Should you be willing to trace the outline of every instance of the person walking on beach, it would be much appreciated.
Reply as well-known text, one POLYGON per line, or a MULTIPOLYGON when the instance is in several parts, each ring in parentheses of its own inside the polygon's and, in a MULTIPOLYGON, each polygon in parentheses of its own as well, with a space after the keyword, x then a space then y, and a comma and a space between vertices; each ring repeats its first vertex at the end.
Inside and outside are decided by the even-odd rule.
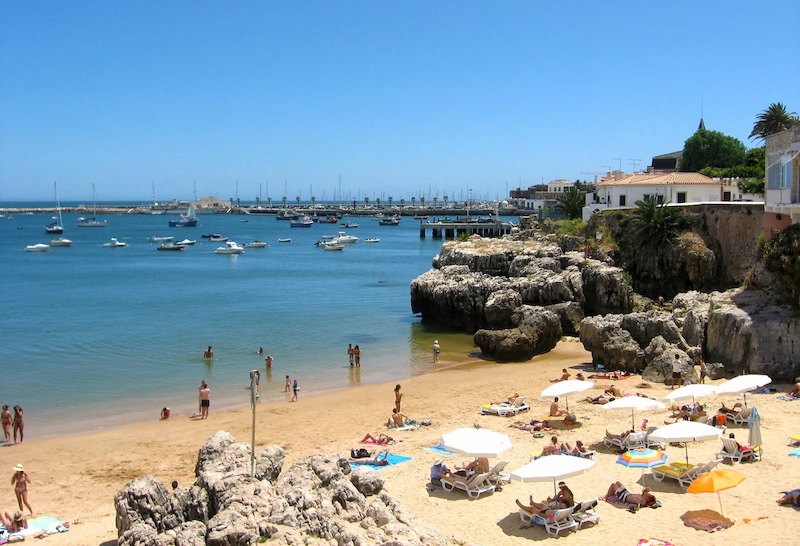
POLYGON ((401 392, 401 385, 397 384, 394 390, 395 396, 395 407, 398 412, 400 411, 401 405, 402 396, 403 396, 401 392))
POLYGON ((438 339, 434 339, 433 350, 433 362, 436 363, 439 361, 440 347, 438 339))
POLYGON ((13 431, 14 443, 17 444, 17 435, 19 432, 19 442, 21 443, 24 438, 24 428, 23 409, 18 405, 14 405, 14 413, 12 425, 13 431))
POLYGON ((672 382, 670 391, 675 388, 676 382, 679 386, 681 384, 682 374, 681 372, 682 364, 680 360, 679 354, 675 353, 672 365, 672 382))
POLYGON ((699 375, 701 384, 705 384, 705 378, 707 377, 708 373, 707 367, 702 357, 698 355, 697 361, 699 368, 699 375))
POLYGON ((271 355, 267 355, 264 359, 265 363, 265 366, 267 370, 271 370, 274 359, 271 355))
POLYGON ((355 356, 354 349, 352 345, 353 344, 348 344, 347 352, 349 360, 349 363, 350 367, 354 367, 355 361, 355 356))
POLYGON ((204 359, 213 359, 214 357, 214 352, 210 344, 204 352, 204 359))
POLYGON ((0 421, 2 422, 2 426, 4 435, 4 442, 11 442, 11 435, 10 431, 12 422, 12 415, 9 410, 9 405, 2 405, 2 413, 0 413, 0 421))
POLYGON ((360 368, 361 360, 361 356, 362 352, 359 346, 360 345, 355 345, 354 349, 353 350, 354 353, 355 367, 360 368))
POLYGON ((285 377, 285 387, 284 392, 287 393, 291 391, 292 385, 289 374, 288 376, 287 374, 285 377))
POLYGON ((298 401, 298 395, 299 391, 298 380, 294 379, 292 387, 293 391, 293 395, 291 399, 292 403, 298 401))
POLYGON ((16 497, 17 499, 20 511, 23 511, 23 504, 27 507, 33 516, 33 511, 27 497, 27 485, 31 482, 21 463, 19 463, 13 468, 14 472, 11 479, 11 484, 14 485, 16 497))
POLYGON ((207 419, 210 405, 210 390, 207 384, 204 381, 199 393, 200 397, 200 402, 201 418, 207 419))

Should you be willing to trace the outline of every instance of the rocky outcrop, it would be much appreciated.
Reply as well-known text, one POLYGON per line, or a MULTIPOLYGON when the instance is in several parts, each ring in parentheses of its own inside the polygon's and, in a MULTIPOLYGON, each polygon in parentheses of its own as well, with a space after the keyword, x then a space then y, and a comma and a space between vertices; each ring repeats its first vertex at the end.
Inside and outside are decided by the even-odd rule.
POLYGON ((486 330, 482 329, 475 333, 474 340, 484 354, 492 355, 497 360, 504 361, 527 360, 536 355, 546 353, 553 349, 562 336, 561 319, 558 314, 541 307, 521 306, 514 311, 511 321, 516 327, 499 330, 486 330))
POLYGON ((384 481, 377 472, 363 467, 351 473, 348 461, 318 454, 299 460, 286 473, 281 473, 284 455, 280 447, 270 446, 257 450, 254 476, 250 475, 249 445, 235 443, 229 433, 217 432, 201 449, 197 465, 197 485, 171 492, 161 483, 149 476, 138 478, 129 483, 115 495, 116 519, 120 546, 246 546, 267 541, 275 545, 330 544, 359 546, 372 544, 444 546, 462 543, 446 538, 434 528, 411 515, 384 491, 384 481))

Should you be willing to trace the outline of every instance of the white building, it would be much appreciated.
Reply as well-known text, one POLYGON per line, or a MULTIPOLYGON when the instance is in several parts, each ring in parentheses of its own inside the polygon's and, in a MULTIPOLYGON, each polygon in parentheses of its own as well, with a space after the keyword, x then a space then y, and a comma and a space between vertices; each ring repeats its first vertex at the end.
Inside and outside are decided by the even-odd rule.
POLYGON ((800 122, 790 129, 766 138, 766 173, 765 196, 765 236, 769 238, 773 229, 784 229, 793 223, 800 223, 800 122))

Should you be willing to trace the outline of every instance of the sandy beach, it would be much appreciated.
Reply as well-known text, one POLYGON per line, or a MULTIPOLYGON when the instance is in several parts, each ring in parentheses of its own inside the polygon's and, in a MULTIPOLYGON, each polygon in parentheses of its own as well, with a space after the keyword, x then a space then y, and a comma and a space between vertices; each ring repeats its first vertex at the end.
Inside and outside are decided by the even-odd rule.
MULTIPOLYGON (((500 364, 467 357, 460 362, 443 362, 440 371, 401 381, 403 396, 402 412, 414 419, 430 419, 433 425, 412 431, 389 433, 400 442, 390 446, 390 452, 412 457, 409 462, 381 469, 387 491, 418 516, 452 537, 480 546, 528 544, 530 540, 549 540, 541 527, 522 528, 514 499, 542 499, 552 493, 552 483, 512 483, 499 492, 472 501, 462 492, 427 491, 430 464, 439 455, 425 449, 438 444, 442 433, 478 422, 481 427, 509 434, 515 448, 503 456, 512 471, 522 465, 549 440, 509 427, 515 419, 479 414, 479 405, 517 392, 528 395, 532 408, 524 418, 545 418, 550 402, 538 395, 565 366, 573 375, 592 360, 579 341, 567 340, 550 353, 523 363, 500 364)), ((581 400, 581 395, 570 396, 570 408, 578 417, 579 425, 558 431, 559 441, 583 440, 596 453, 597 466, 586 474, 565 480, 580 500, 604 495, 611 481, 618 480, 637 493, 642 483, 651 487, 663 506, 657 509, 643 508, 634 514, 603 501, 599 502, 600 523, 566 535, 558 541, 570 544, 608 543, 632 546, 645 537, 668 540, 675 544, 752 544, 767 538, 773 544, 795 544, 800 511, 774 503, 781 491, 800 487, 800 458, 789 456, 788 436, 799 433, 800 402, 784 402, 776 397, 790 389, 787 384, 774 384, 779 393, 750 395, 747 400, 759 408, 766 455, 760 462, 720 466, 735 469, 747 477, 738 487, 720 492, 724 514, 736 522, 730 529, 711 534, 684 526, 679 516, 690 510, 720 509, 717 494, 687 494, 673 481, 655 482, 649 473, 616 464, 617 456, 601 444, 605 429, 618 433, 630 427, 630 412, 609 411, 581 400)), ((13 513, 17 506, 10 480, 13 466, 21 462, 30 476, 29 498, 36 515, 52 515, 73 523, 70 532, 48 536, 44 542, 54 545, 116 545, 113 494, 134 478, 148 473, 167 484, 176 479, 182 487, 191 483, 198 450, 216 430, 227 430, 240 442, 251 441, 250 407, 216 413, 212 404, 209 420, 177 415, 166 421, 157 421, 158 407, 152 422, 96 433, 1 446, 0 467, 6 474, 5 485, 0 491, 0 509, 13 513)), ((348 454, 366 433, 387 432, 385 423, 394 405, 394 383, 360 386, 306 398, 301 391, 298 403, 272 402, 257 405, 256 445, 277 444, 286 450, 286 465, 313 452, 348 454)), ((640 378, 634 377, 614 383, 627 393, 641 392, 660 400, 670 389, 661 384, 642 388, 640 378)), ((720 441, 689 444, 691 461, 708 461, 721 447, 720 441)), ((643 416, 660 425, 671 412, 660 410, 637 415, 637 428, 643 416)), ((737 398, 711 396, 703 401, 714 410, 723 399, 730 407, 737 398)), ((670 461, 683 458, 684 448, 667 446, 670 461)), ((597 395, 613 382, 599 379, 589 394, 597 395)), ((730 427, 742 444, 747 441, 746 427, 730 427)), ((470 458, 458 455, 443 456, 450 467, 470 458)))

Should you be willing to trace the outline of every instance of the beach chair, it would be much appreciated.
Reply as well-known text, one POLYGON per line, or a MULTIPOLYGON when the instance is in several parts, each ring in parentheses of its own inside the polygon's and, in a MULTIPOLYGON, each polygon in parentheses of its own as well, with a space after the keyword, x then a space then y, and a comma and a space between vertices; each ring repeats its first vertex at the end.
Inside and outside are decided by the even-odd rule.
POLYGON ((650 435, 659 427, 651 426, 647 428, 645 440, 646 447, 653 449, 659 449, 663 450, 666 449, 666 441, 662 440, 657 440, 653 438, 650 438, 650 435))
POLYGON ((655 480, 660 482, 667 478, 675 479, 683 489, 686 489, 699 474, 704 465, 687 465, 684 463, 676 462, 671 464, 663 465, 652 468, 652 475, 655 480))
POLYGON ((604 435, 603 442, 609 449, 617 448, 621 450, 625 450, 623 447, 623 439, 619 438, 610 438, 604 435))
POLYGON ((505 468, 509 463, 509 461, 500 461, 487 473, 486 481, 496 486, 510 482, 510 473, 505 468))
POLYGON ((557 537, 560 531, 576 530, 579 525, 572 516, 573 508, 564 508, 566 509, 555 510, 549 518, 543 518, 538 515, 533 515, 529 522, 534 524, 543 526, 548 535, 553 537, 557 537))
POLYGON ((647 432, 645 431, 639 432, 631 433, 621 440, 621 448, 625 451, 647 447, 647 432))
POLYGON ((722 450, 715 455, 722 460, 729 459, 734 463, 740 463, 746 460, 761 460, 763 450, 761 446, 745 447, 740 446, 734 438, 721 438, 723 446, 722 450))
POLYGON ((464 482, 444 477, 441 478, 442 487, 445 491, 450 492, 457 488, 466 492, 471 499, 478 499, 481 494, 495 491, 496 486, 486 481, 488 473, 483 473, 475 477, 473 481, 468 484, 464 483, 464 482))
POLYGON ((527 397, 523 395, 516 397, 513 403, 485 404, 481 408, 481 415, 492 414, 496 414, 502 416, 511 416, 516 415, 521 412, 528 411, 531 407, 524 401, 527 397))
POLYGON ((732 422, 737 425, 743 425, 748 423, 750 416, 752 412, 752 407, 740 407, 738 412, 734 414, 726 414, 726 418, 732 422))
POLYGON ((589 523, 595 524, 599 523, 600 517, 599 513, 595 509, 598 503, 599 499, 595 498, 576 504, 572 512, 572 517, 578 524, 578 529, 582 528, 584 524, 589 523))

